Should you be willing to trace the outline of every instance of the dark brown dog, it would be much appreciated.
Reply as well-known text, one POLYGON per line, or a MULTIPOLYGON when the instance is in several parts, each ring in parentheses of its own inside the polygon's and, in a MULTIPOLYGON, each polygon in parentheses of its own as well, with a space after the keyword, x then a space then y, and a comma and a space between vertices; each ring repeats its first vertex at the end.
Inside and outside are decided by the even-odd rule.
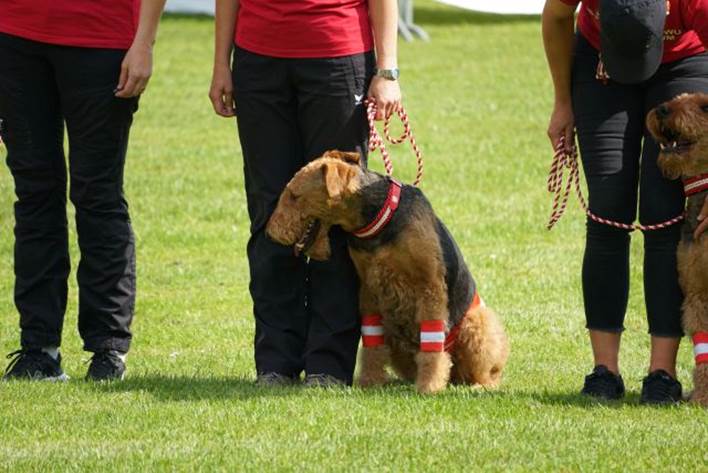
POLYGON ((481 302, 473 280, 456 245, 420 190, 408 185, 401 186, 384 176, 360 167, 359 154, 331 151, 301 169, 287 185, 267 226, 267 234, 282 245, 295 245, 295 250, 317 260, 328 259, 330 252, 328 233, 331 225, 338 225, 348 232, 349 250, 361 281, 360 301, 364 347, 361 354, 359 383, 364 386, 382 385, 389 380, 386 369, 389 364, 401 378, 414 381, 420 392, 431 393, 443 390, 449 381, 487 386, 497 386, 508 355, 508 342, 502 326, 494 313, 481 302))
POLYGON ((694 389, 691 400, 708 407, 708 235, 704 234, 694 240, 694 234, 697 224, 697 217, 703 207, 708 191, 708 94, 684 94, 659 106, 650 112, 647 118, 647 126, 661 148, 658 164, 666 176, 673 179, 682 177, 687 196, 687 208, 682 237, 678 250, 678 267, 680 283, 685 296, 682 319, 684 330, 693 338, 696 363, 694 374, 694 389))

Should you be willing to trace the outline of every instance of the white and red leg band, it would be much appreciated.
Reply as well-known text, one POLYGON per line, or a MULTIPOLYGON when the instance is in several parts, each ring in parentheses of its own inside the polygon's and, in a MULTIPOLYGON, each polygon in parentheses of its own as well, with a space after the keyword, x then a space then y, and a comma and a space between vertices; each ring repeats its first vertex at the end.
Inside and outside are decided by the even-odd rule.
POLYGON ((420 351, 425 352, 443 352, 445 343, 445 320, 426 320, 421 322, 420 329, 420 351))
POLYGON ((698 364, 708 364, 708 332, 697 332, 692 336, 694 347, 695 362, 698 366, 698 364))
POLYGON ((378 314, 369 314, 362 317, 362 325, 361 329, 362 337, 362 342, 364 347, 374 347, 384 345, 384 336, 383 317, 378 314))

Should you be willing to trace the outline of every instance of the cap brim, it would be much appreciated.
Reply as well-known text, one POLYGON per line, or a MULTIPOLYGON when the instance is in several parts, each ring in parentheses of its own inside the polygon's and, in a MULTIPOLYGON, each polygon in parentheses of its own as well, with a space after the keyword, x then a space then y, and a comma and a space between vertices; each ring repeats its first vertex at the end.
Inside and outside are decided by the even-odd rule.
POLYGON ((661 64, 663 53, 663 40, 657 44, 652 45, 643 55, 628 57, 622 56, 613 51, 613 48, 609 46, 607 41, 601 36, 601 42, 602 60, 606 70, 611 79, 619 83, 628 84, 639 83, 645 81, 654 75, 661 64))

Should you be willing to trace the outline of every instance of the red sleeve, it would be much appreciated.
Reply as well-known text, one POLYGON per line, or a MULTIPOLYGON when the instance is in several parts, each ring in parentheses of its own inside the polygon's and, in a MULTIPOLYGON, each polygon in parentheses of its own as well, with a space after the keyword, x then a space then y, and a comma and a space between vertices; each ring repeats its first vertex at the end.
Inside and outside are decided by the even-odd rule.
POLYGON ((688 27, 695 31, 697 35, 704 45, 708 50, 708 0, 691 0, 686 2, 681 2, 684 6, 684 17, 688 27))

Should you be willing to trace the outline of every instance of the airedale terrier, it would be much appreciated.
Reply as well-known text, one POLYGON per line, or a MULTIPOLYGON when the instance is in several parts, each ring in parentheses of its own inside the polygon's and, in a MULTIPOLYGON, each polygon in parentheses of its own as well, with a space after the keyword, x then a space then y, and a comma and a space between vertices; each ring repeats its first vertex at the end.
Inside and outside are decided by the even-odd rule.
POLYGON ((267 234, 282 245, 294 245, 294 251, 317 260, 328 259, 330 252, 328 233, 331 225, 340 225, 348 234, 348 248, 361 281, 360 298, 363 347, 360 358, 359 384, 363 386, 382 385, 389 380, 387 368, 391 367, 401 378, 415 382, 419 393, 433 393, 444 389, 449 381, 491 387, 499 383, 509 350, 507 339, 499 318, 482 301, 460 251, 446 228, 433 212, 431 205, 420 190, 361 167, 358 153, 329 151, 300 170, 287 185, 266 228, 267 234))
POLYGON ((696 366, 694 372, 694 389, 691 400, 708 407, 708 235, 704 234, 695 239, 694 233, 698 223, 697 219, 708 194, 708 94, 683 94, 670 101, 660 105, 650 112, 647 118, 647 126, 662 149, 657 163, 666 176, 674 179, 682 177, 687 198, 686 218, 683 225, 682 238, 678 248, 678 267, 680 284, 684 293, 683 314, 682 320, 684 329, 693 340, 696 366))

